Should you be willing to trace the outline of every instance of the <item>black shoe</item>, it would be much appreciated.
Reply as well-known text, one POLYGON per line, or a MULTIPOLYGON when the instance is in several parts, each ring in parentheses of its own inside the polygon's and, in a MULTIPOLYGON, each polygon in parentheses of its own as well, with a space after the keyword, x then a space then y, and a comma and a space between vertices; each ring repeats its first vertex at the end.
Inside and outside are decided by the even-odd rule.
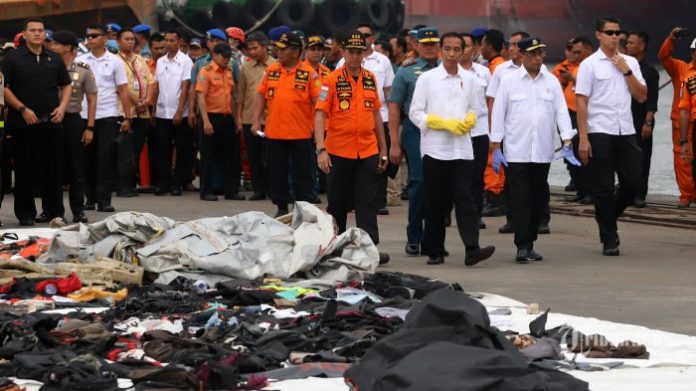
POLYGON ((512 225, 513 224, 507 223, 506 224, 498 229, 498 232, 502 234, 509 234, 514 233, 514 229, 512 225))
POLYGON ((159 196, 163 196, 170 193, 170 191, 166 189, 162 188, 156 188, 155 192, 154 190, 154 195, 159 196))
POLYGON ((519 264, 527 264, 531 262, 529 251, 528 249, 518 249, 517 252, 515 259, 515 262, 519 264))
POLYGON ((261 200, 265 200, 267 198, 265 193, 258 193, 254 192, 249 198, 248 196, 248 200, 253 201, 261 200))
POLYGON ((445 227, 450 227, 452 223, 451 216, 446 216, 444 220, 444 223, 445 227))
POLYGON ((115 212, 115 208, 113 206, 106 204, 108 205, 101 205, 97 207, 97 211, 102 212, 115 212))
POLYGON ((389 255, 385 253, 379 252, 379 265, 383 265, 389 263, 390 259, 390 257, 389 255))
POLYGON ((401 200, 406 201, 408 201, 409 200, 408 193, 405 191, 404 190, 401 194, 401 200))
POLYGON ((182 188, 181 187, 177 187, 171 191, 171 195, 174 196, 182 196, 183 192, 182 188))
POLYGON ((20 219, 19 221, 19 225, 22 226, 34 226, 35 224, 34 219, 20 219))
POLYGON ((538 234, 550 234, 550 228, 548 224, 549 223, 541 223, 538 228, 538 234))
POLYGON ((119 197, 125 198, 129 198, 138 196, 138 193, 135 192, 131 190, 123 190, 125 191, 121 191, 117 192, 116 196, 119 197))
POLYGON ((233 200, 237 201, 246 200, 246 198, 244 195, 237 193, 233 194, 225 195, 224 198, 226 200, 233 200))
POLYGON ((588 205, 593 204, 594 202, 592 197, 590 196, 586 196, 584 197, 578 201, 579 204, 588 205))
MULTIPOLYGON (((429 252, 427 249, 423 248, 421 248, 421 250, 420 254, 426 256, 430 256, 429 252)), ((446 250, 445 249, 442 255, 442 256, 447 257, 451 254, 446 250)))
POLYGON ((604 244, 602 254, 605 256, 618 256, 620 255, 618 243, 614 244, 614 243, 610 244, 604 244))
POLYGON ((200 200, 207 201, 217 201, 218 199, 216 195, 212 194, 201 194, 200 196, 200 200))
POLYGON ((501 216, 505 213, 502 207, 498 205, 490 204, 486 204, 483 208, 481 215, 484 217, 494 217, 501 216))
POLYGON ((276 213, 274 217, 276 218, 289 214, 289 210, 287 208, 283 209, 284 208, 278 208, 276 213))
POLYGON ((564 189, 565 189, 566 192, 571 192, 576 191, 576 187, 572 178, 568 185, 566 185, 564 189))
POLYGON ((566 198, 565 202, 576 203, 577 203, 581 201, 581 200, 585 197, 580 195, 576 195, 571 197, 566 198))
POLYGON ((442 256, 429 256, 427 263, 429 265, 435 265, 442 264, 445 262, 445 258, 442 256))
POLYGON ((91 211, 96 210, 96 203, 87 203, 83 206, 83 210, 89 210, 91 211))
POLYGON ((644 208, 647 206, 646 202, 644 198, 636 198, 634 202, 633 206, 637 208, 644 208))
POLYGON ((532 261, 541 261, 543 260, 543 256, 535 251, 532 247, 531 249, 528 250, 528 258, 532 261))
POLYGON ((47 223, 54 219, 53 218, 53 217, 48 215, 45 211, 38 216, 36 217, 34 221, 39 224, 47 223))
POLYGON ((88 221, 88 219, 83 212, 79 212, 77 213, 73 213, 73 220, 71 220, 75 223, 87 223, 88 221))
POLYGON ((465 258, 465 266, 472 266, 486 260, 492 256, 495 251, 495 246, 486 246, 488 247, 481 248, 471 251, 467 251, 465 258))
POLYGON ((405 253, 410 256, 418 256, 420 253, 420 245, 418 244, 407 244, 405 247, 405 253))
POLYGON ((479 220, 478 227, 480 229, 486 229, 487 227, 485 223, 481 220, 479 220))
POLYGON ((378 215, 389 215, 389 209, 385 207, 385 208, 378 209, 377 214, 378 215))
MULTIPOLYGON (((316 205, 323 203, 320 197, 316 197, 316 198, 309 200, 310 203, 316 205)), ((387 213, 388 215, 388 211, 387 209, 387 213)))

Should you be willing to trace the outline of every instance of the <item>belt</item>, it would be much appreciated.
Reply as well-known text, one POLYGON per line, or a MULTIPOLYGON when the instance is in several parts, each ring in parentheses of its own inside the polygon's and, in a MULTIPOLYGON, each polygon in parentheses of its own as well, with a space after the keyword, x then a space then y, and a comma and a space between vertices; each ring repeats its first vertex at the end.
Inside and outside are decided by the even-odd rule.
POLYGON ((225 118, 232 117, 234 116, 232 114, 222 113, 210 113, 209 111, 208 116, 210 117, 212 116, 217 117, 221 117, 225 118))

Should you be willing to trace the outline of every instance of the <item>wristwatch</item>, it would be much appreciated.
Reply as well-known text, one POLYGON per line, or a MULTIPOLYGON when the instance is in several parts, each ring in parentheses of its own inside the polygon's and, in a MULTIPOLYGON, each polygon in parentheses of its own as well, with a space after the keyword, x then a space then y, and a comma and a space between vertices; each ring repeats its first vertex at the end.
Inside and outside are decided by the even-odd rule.
POLYGON ((26 110, 26 106, 23 105, 19 107, 18 110, 20 114, 24 114, 24 113, 26 110))
POLYGON ((87 125, 86 130, 93 131, 94 131, 95 127, 93 126, 88 126, 87 125))
POLYGON ((326 151, 326 149, 327 148, 323 147, 316 150, 317 155, 321 154, 321 153, 326 151))
POLYGON ((645 120, 645 124, 651 127, 655 126, 654 125, 654 120, 645 120))
POLYGON ((626 77, 633 75, 632 69, 631 71, 630 69, 626 72, 622 74, 626 77))

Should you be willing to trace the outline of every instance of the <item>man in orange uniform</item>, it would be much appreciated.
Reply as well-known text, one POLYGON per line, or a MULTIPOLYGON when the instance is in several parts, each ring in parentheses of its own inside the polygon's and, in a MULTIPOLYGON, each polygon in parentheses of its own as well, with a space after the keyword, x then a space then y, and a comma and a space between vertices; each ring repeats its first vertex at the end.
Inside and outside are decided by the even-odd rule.
MULTIPOLYGON (((324 79, 316 109, 314 134, 316 143, 319 168, 328 175, 328 203, 327 212, 334 217, 340 234, 346 230, 347 214, 353 202, 357 227, 366 231, 375 244, 380 243, 377 220, 378 183, 378 174, 384 172, 388 163, 386 142, 381 114, 379 110, 381 106, 377 89, 377 82, 373 73, 362 67, 362 59, 367 46, 364 35, 356 31, 348 35, 343 43, 345 64, 324 79), (325 141, 325 120, 328 116, 330 121, 325 141)), ((390 257, 386 254, 380 253, 380 264, 388 262, 390 257)))
POLYGON ((290 32, 282 35, 279 40, 272 42, 278 49, 278 62, 268 66, 264 79, 259 86, 254 109, 254 121, 251 128, 252 133, 260 134, 262 114, 267 105, 268 110, 264 135, 267 139, 268 167, 271 199, 278 209, 276 216, 281 216, 288 213, 288 206, 290 199, 288 178, 290 158, 292 160, 294 192, 296 201, 310 201, 312 184, 311 177, 312 137, 312 124, 314 107, 321 85, 318 74, 314 69, 303 64, 300 59, 303 47, 302 40, 297 34, 290 32))
POLYGON ((241 169, 239 157, 240 141, 239 131, 235 125, 235 112, 236 106, 233 94, 234 86, 232 71, 228 66, 232 53, 228 43, 219 43, 214 47, 212 61, 200 70, 196 83, 196 91, 203 127, 203 131, 200 137, 199 150, 201 155, 200 190, 200 199, 207 201, 217 201, 217 197, 214 193, 212 179, 212 166, 217 165, 221 172, 225 199, 230 200, 244 199, 239 196, 239 182, 238 177, 241 169))
MULTIPOLYGON (((675 40, 682 37, 681 28, 675 27, 665 40, 658 53, 658 59, 671 78, 674 89, 671 115, 673 134, 672 132, 675 176, 680 193, 680 200, 678 206, 684 208, 689 207, 691 203, 696 202, 696 189, 693 177, 692 165, 687 161, 682 158, 682 149, 680 143, 679 114, 679 105, 682 83, 690 65, 682 60, 676 59, 671 56, 675 40)), ((689 145, 692 142, 691 137, 691 133, 687 132, 689 145)), ((692 46, 692 56, 694 52, 692 46)))
POLYGON ((679 142, 681 151, 680 158, 686 162, 692 165, 693 181, 696 182, 696 161, 694 158, 694 152, 696 148, 694 144, 696 128, 693 123, 696 121, 696 38, 690 46, 691 50, 692 60, 688 65, 681 86, 681 98, 678 105, 679 115, 679 125, 680 133, 679 142))

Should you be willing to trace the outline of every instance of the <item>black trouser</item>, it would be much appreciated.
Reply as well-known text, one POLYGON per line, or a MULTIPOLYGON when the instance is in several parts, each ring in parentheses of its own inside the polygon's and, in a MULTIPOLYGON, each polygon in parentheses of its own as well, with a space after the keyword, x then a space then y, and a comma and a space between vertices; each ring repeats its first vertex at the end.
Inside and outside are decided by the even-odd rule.
MULTIPOLYGON (((572 180, 575 186, 577 195, 583 197, 591 195, 592 191, 591 184, 589 183, 588 172, 588 168, 584 165, 576 166, 566 162, 572 180)), ((579 135, 577 134, 572 138, 573 151, 575 156, 579 156, 579 135)), ((574 129, 577 129, 577 114, 575 111, 569 110, 569 114, 571 119, 571 123, 574 129)))
POLYGON ((120 132, 120 123, 118 117, 109 117, 96 120, 93 140, 86 150, 85 193, 88 203, 97 203, 101 206, 111 205, 111 194, 116 186, 121 190, 129 190, 135 167, 132 149, 132 133, 126 132, 120 132))
POLYGON ((0 164, 1 190, 2 196, 0 196, 0 201, 4 195, 4 194, 12 192, 12 162, 13 148, 12 133, 8 127, 2 134, 2 141, 0 147, 0 164))
POLYGON ((156 118, 156 134, 155 141, 157 145, 155 149, 155 169, 157 180, 157 186, 161 192, 167 192, 181 187, 189 182, 193 166, 193 156, 194 134, 193 130, 188 127, 188 118, 183 118, 181 124, 176 127, 171 119, 166 119, 156 118), (176 153, 174 169, 172 170, 173 147, 176 147, 176 153))
POLYGON ((510 163, 506 169, 506 180, 510 194, 515 234, 514 242, 518 249, 531 249, 537 238, 539 225, 544 220, 544 210, 547 205, 548 183, 547 182, 550 164, 546 163, 510 163))
MULTIPOLYGON (((383 209, 387 207, 387 196, 388 176, 386 170, 384 172, 378 175, 378 205, 377 203, 378 210, 383 209)), ((388 130, 388 123, 383 123, 387 149, 387 156, 389 156, 390 147, 391 139, 388 130)))
POLYGON ((489 144, 489 139, 488 135, 482 135, 480 136, 472 137, 472 142, 474 157, 472 184, 472 198, 480 219, 483 206, 484 184, 484 174, 487 163, 489 144))
POLYGON ((33 220, 36 216, 36 208, 34 200, 35 178, 35 165, 39 163, 32 158, 35 156, 33 152, 38 149, 43 159, 43 177, 42 196, 43 212, 50 217, 62 217, 64 212, 62 188, 63 160, 63 152, 61 147, 63 143, 63 126, 47 122, 19 128, 14 128, 13 136, 15 180, 14 193, 14 211, 18 220, 33 220))
MULTIPOLYGON (((150 119, 140 118, 135 118, 133 121, 133 151, 136 169, 133 181, 133 188, 137 186, 139 175, 139 166, 140 158, 143 148, 146 142, 150 146, 154 144, 153 139, 152 125, 150 119)), ((151 164, 152 162, 152 152, 148 149, 148 156, 151 164)))
POLYGON ((636 140, 642 152, 642 170, 640 187, 636 196, 644 201, 648 192, 650 170, 653 145, 653 139, 652 135, 646 139, 643 139, 640 128, 636 127, 636 140))
POLYGON ((617 136, 600 133, 593 133, 588 135, 592 151, 592 156, 588 165, 589 173, 592 182, 595 211, 595 218, 599 227, 601 243, 612 245, 618 244, 617 219, 623 212, 627 206, 633 203, 636 195, 640 188, 642 160, 641 151, 637 143, 635 135, 617 136), (614 175, 618 174, 620 187, 615 194, 614 175))
POLYGON ((290 201, 289 186, 289 170, 290 160, 292 160, 292 171, 295 199, 298 201, 308 201, 311 199, 312 183, 311 171, 312 143, 312 139, 287 140, 271 139, 267 139, 268 163, 268 172, 270 184, 270 197, 274 204, 281 208, 286 208, 290 201))
POLYGON ((459 234, 468 251, 478 248, 479 234, 478 223, 479 219, 477 211, 472 199, 472 185, 474 161, 461 159, 455 160, 438 160, 427 155, 423 156, 423 191, 425 195, 426 214, 424 235, 421 247, 426 250, 431 257, 444 256, 445 229, 444 218, 445 199, 449 193, 454 204, 456 221, 459 234))
POLYGON ((233 115, 207 113, 214 130, 212 135, 208 136, 201 132, 199 146, 201 158, 200 173, 200 191, 202 195, 214 193, 213 187, 212 168, 216 164, 222 177, 224 194, 228 196, 237 194, 239 190, 239 176, 241 169, 240 135, 236 133, 233 115))
POLYGON ((368 233, 374 244, 379 244, 379 233, 377 220, 378 190, 378 183, 377 172, 379 157, 375 155, 365 158, 351 159, 330 155, 332 165, 327 178, 327 197, 328 201, 327 212, 332 215, 336 222, 339 234, 346 230, 347 214, 353 205, 355 212, 356 226, 368 233))
POLYGON ((63 121, 64 135, 63 139, 64 153, 64 179, 69 188, 69 197, 70 207, 73 215, 82 214, 83 210, 84 200, 85 153, 85 148, 82 139, 86 126, 85 122, 81 117, 79 113, 66 113, 63 121))
POLYGON ((268 185, 267 168, 266 138, 251 134, 251 125, 243 125, 244 133, 244 137, 247 149, 247 153, 251 171, 251 181, 253 192, 260 194, 267 194, 268 185))

